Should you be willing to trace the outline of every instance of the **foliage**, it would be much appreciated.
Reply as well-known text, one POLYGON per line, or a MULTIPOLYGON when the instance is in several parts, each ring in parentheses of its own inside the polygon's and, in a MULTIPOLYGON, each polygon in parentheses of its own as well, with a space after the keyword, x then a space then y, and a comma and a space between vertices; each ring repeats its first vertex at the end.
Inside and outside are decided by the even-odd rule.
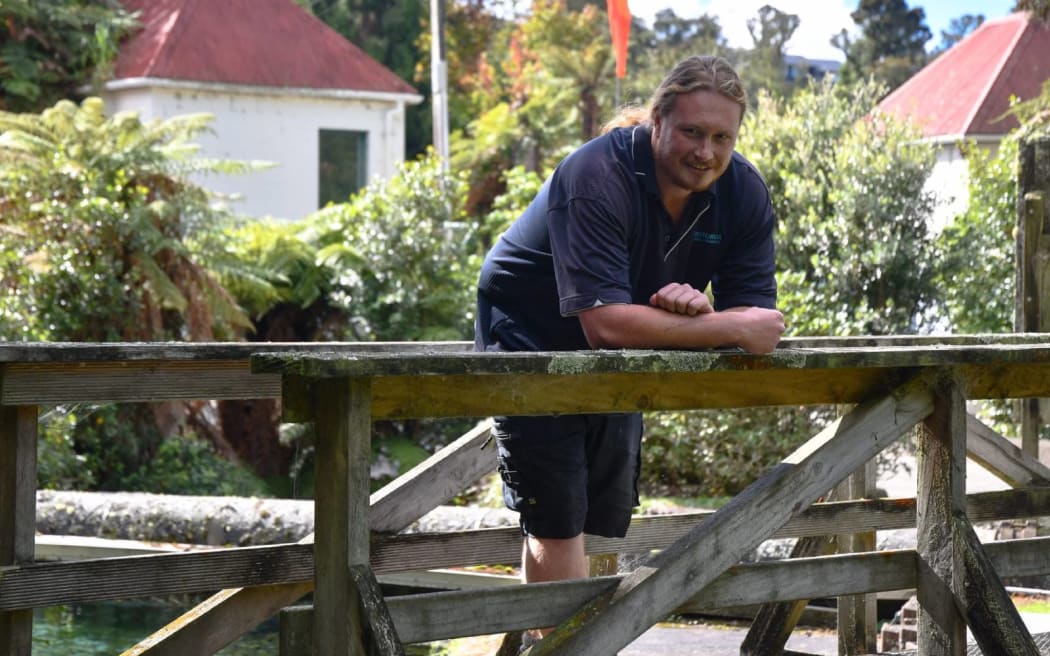
POLYGON ((932 35, 925 22, 925 11, 921 8, 909 8, 906 0, 861 0, 857 9, 850 14, 861 33, 857 40, 851 40, 845 30, 831 41, 845 54, 845 61, 839 72, 840 81, 846 85, 860 82, 871 76, 891 90, 897 87, 924 66, 927 61, 925 45, 932 35))
POLYGON ((0 113, 0 251, 4 252, 0 274, 0 308, 6 320, 2 337, 7 339, 97 341, 195 340, 228 337, 251 326, 246 316, 208 270, 209 259, 218 262, 223 254, 220 229, 229 215, 212 205, 209 193, 188 179, 189 174, 214 170, 246 170, 236 164, 195 160, 189 139, 207 126, 207 116, 193 115, 144 124, 132 113, 106 117, 102 101, 91 97, 78 106, 66 100, 39 114, 0 113))
POLYGON ((937 239, 940 252, 938 277, 943 311, 952 330, 963 333, 1010 332, 1013 326, 1016 276, 1014 256, 1017 192, 1017 140, 1008 137, 995 152, 990 152, 973 144, 964 146, 969 172, 969 201, 966 211, 955 219, 937 239))
POLYGON ((759 9, 758 16, 747 21, 747 26, 753 42, 753 49, 747 54, 745 66, 739 72, 747 87, 750 97, 756 98, 760 89, 772 94, 783 95, 787 90, 787 81, 785 77, 785 48, 800 24, 800 20, 797 15, 785 13, 768 4, 759 9))
POLYGON ((983 24, 986 17, 982 14, 965 14, 959 17, 951 19, 948 30, 941 30, 941 42, 931 55, 935 56, 938 55, 949 49, 983 24))
POLYGON ((456 170, 468 172, 471 192, 466 209, 472 215, 486 214, 493 199, 503 191, 501 173, 519 164, 534 172, 547 172, 573 147, 597 134, 602 115, 609 113, 614 95, 613 78, 614 59, 610 48, 607 16, 591 5, 581 11, 565 10, 557 0, 537 0, 528 15, 520 23, 510 24, 502 35, 510 46, 492 70, 495 75, 485 94, 477 96, 478 116, 463 129, 451 135, 452 167, 456 170))
POLYGON ((1016 0, 1015 7, 1015 11, 1020 10, 1024 10, 1031 11, 1035 17, 1045 22, 1050 22, 1050 0, 1016 0))
POLYGON ((646 416, 646 429, 642 454, 644 479, 648 485, 683 487, 699 486, 705 495, 715 496, 735 495, 815 434, 821 425, 833 416, 831 409, 817 408, 769 409, 765 408, 655 413, 646 416))
POLYGON ((5 0, 0 6, 0 22, 4 27, 0 32, 0 109, 13 112, 38 111, 62 99, 75 95, 77 88, 88 82, 101 79, 115 55, 120 38, 134 26, 135 22, 118 0, 5 0))
POLYGON ((472 331, 475 277, 479 263, 465 251, 473 230, 461 211, 465 191, 461 177, 443 174, 439 158, 433 156, 404 164, 390 181, 375 181, 346 203, 322 209, 305 220, 306 233, 318 248, 318 262, 332 269, 337 288, 332 292, 332 303, 346 312, 350 319, 354 340, 445 340, 466 338, 472 331))
POLYGON ((250 470, 218 455, 211 443, 196 436, 178 434, 161 441, 153 458, 122 482, 120 489, 127 491, 141 491, 161 494, 227 496, 266 496, 268 491, 265 485, 251 474, 250 470))
POLYGON ((738 147, 765 174, 779 223, 776 237, 781 306, 791 330, 810 335, 914 333, 935 292, 932 267, 933 245, 926 228, 934 200, 923 188, 933 164, 933 148, 918 141, 915 134, 894 122, 864 118, 880 94, 880 87, 871 83, 845 88, 826 82, 801 91, 788 101, 762 95, 757 113, 748 117, 738 147))
MULTIPOLYGON (((404 80, 412 82, 418 62, 424 58, 423 44, 417 37, 424 29, 429 3, 416 0, 295 0, 299 4, 404 80)), ((410 157, 422 153, 432 140, 430 75, 417 80, 424 103, 406 107, 406 149, 410 157)))

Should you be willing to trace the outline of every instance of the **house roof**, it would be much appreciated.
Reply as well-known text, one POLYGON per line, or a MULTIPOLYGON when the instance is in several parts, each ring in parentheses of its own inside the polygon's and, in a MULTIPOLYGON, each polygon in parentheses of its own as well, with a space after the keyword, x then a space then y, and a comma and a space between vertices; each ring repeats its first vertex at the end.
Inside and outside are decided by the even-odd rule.
POLYGON ((417 94, 414 88, 321 21, 289 0, 122 0, 127 9, 138 11, 142 27, 123 43, 114 64, 114 80, 145 78, 270 87, 345 90, 400 94, 417 94))
POLYGON ((1027 12, 1018 12, 1009 16, 989 20, 926 66, 879 103, 878 110, 900 117, 912 119, 927 138, 1004 135, 1019 124, 1014 116, 999 119, 1009 108, 1011 95, 1026 100, 1038 95, 1045 80, 1050 77, 1050 26, 1030 17, 1027 12))

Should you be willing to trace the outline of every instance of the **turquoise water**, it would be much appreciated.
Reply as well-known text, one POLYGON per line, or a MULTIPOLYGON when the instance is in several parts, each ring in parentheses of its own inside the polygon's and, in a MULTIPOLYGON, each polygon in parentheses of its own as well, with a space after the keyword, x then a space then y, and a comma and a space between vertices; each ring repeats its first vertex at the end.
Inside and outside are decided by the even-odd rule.
MULTIPOLYGON (((106 603, 51 607, 34 611, 33 656, 113 656, 133 646, 184 612, 188 608, 144 602, 115 602, 106 603)), ((277 656, 279 648, 278 633, 279 620, 275 617, 232 644, 217 652, 218 656, 277 656)), ((422 656, 445 653, 439 644, 406 646, 407 656, 422 656)))
MULTIPOLYGON (((122 602, 50 607, 34 612, 33 643, 33 655, 38 656, 113 656, 131 647, 184 612, 184 608, 141 602, 122 602)), ((223 656, 276 656, 278 652, 277 620, 273 619, 217 653, 223 656)))

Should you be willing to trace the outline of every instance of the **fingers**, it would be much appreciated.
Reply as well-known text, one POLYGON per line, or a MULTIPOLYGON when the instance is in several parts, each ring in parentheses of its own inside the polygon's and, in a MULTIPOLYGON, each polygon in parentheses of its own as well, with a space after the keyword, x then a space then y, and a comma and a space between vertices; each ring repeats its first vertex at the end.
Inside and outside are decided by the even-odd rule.
POLYGON ((688 284, 670 283, 653 294, 650 299, 650 304, 670 312, 692 316, 713 311, 710 301, 702 291, 695 289, 688 284))

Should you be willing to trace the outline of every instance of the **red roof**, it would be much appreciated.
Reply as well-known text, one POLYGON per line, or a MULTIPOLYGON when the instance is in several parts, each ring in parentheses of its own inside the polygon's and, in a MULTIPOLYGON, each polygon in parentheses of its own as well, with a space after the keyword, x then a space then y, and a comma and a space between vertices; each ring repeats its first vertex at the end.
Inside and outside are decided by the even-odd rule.
POLYGON ((128 9, 140 12, 139 19, 143 27, 123 43, 114 65, 114 79, 155 78, 257 86, 347 90, 387 93, 417 94, 414 88, 321 21, 290 0, 122 0, 128 9))
POLYGON ((1030 17, 1027 12, 1019 12, 1003 18, 988 20, 969 35, 930 63, 879 103, 878 110, 900 117, 913 119, 925 137, 995 135, 1004 135, 1019 124, 1013 115, 997 121, 1009 107, 1011 95, 1025 100, 1038 96, 1044 81, 1050 77, 1050 26, 1030 17))

